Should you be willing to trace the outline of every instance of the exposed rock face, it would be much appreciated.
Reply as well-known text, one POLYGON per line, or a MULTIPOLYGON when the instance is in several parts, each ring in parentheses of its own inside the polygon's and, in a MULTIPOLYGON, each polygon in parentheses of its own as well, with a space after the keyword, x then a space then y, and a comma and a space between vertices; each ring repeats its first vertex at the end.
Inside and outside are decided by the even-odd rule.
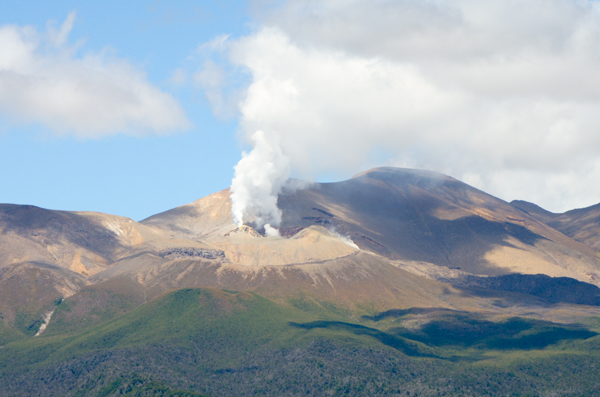
POLYGON ((204 249, 185 247, 176 247, 172 248, 166 249, 160 251, 159 254, 160 257, 169 259, 190 258, 206 259, 219 260, 226 260, 224 251, 216 250, 204 249))

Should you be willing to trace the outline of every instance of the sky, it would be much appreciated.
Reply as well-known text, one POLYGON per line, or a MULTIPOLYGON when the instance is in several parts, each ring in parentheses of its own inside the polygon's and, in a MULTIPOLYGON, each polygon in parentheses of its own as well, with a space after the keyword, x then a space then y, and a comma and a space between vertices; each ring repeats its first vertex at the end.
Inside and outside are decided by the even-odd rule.
POLYGON ((205 1, 49 2, 4 0, 0 17, 0 202, 35 205, 50 209, 103 211, 140 220, 231 186, 238 221, 249 213, 277 226, 276 198, 290 176, 313 181, 339 181, 371 167, 383 165, 426 169, 445 173, 503 199, 524 199, 556 212, 600 203, 600 52, 600 3, 588 0, 263 0, 216 2, 205 1))

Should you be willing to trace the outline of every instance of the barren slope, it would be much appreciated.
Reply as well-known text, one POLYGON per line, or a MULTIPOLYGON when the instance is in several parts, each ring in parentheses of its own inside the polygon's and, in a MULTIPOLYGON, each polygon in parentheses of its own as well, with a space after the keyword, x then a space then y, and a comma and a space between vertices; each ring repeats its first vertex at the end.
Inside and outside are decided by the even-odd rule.
POLYGON ((600 283, 600 268, 597 253, 588 247, 570 238, 503 201, 449 177, 431 172, 391 168, 379 168, 358 175, 350 180, 337 183, 317 184, 289 195, 280 196, 279 204, 283 211, 282 233, 291 233, 313 224, 324 225, 350 237, 361 248, 395 260, 410 262, 425 262, 478 275, 498 275, 512 273, 541 274, 572 277, 582 281, 600 283))
MULTIPOLYGON (((281 195, 278 203, 283 212, 281 234, 289 237, 310 226, 322 226, 349 238, 360 248, 403 263, 427 263, 476 275, 499 275, 512 273, 545 274, 556 277, 570 277, 586 282, 600 284, 600 263, 597 253, 591 248, 572 239, 535 218, 509 204, 450 177, 432 172, 388 167, 373 169, 344 182, 322 184, 316 183, 295 192, 281 195)), ((167 231, 174 237, 195 239, 219 247, 231 262, 253 264, 275 264, 296 263, 290 256, 283 260, 275 258, 281 253, 294 251, 294 240, 281 241, 278 249, 269 249, 273 242, 263 238, 254 239, 249 237, 243 243, 237 238, 230 212, 229 190, 224 190, 190 204, 150 217, 140 223, 167 231)), ((326 255, 314 259, 328 259, 326 255)))
POLYGON ((534 204, 523 201, 513 201, 511 204, 551 227, 576 240, 600 252, 600 204, 584 208, 571 210, 561 214, 552 213, 539 207, 534 204))
MULTIPOLYGON (((282 237, 265 237, 250 224, 239 229, 232 222, 229 190, 224 190, 191 203, 153 216, 139 223, 129 219, 104 214, 51 211, 29 206, 0 205, 0 265, 11 269, 0 274, 0 283, 8 283, 8 275, 19 282, 31 279, 32 269, 43 267, 52 289, 27 310, 39 312, 49 300, 68 297, 75 310, 72 321, 97 313, 113 313, 123 310, 118 302, 142 302, 169 289, 198 286, 254 291, 284 301, 299 298, 320 304, 325 301, 353 310, 408 308, 416 305, 509 314, 521 303, 541 304, 536 297, 523 297, 513 290, 495 293, 490 296, 457 290, 445 281, 464 279, 468 276, 499 276, 507 274, 543 274, 555 277, 566 277, 600 285, 600 265, 596 252, 509 204, 452 178, 431 172, 391 168, 377 168, 340 183, 316 184, 279 196, 279 205, 283 212, 282 237), (130 291, 133 298, 113 301, 105 297, 94 302, 90 297, 102 289, 84 285, 103 285, 115 294, 130 291), (508 299, 505 310, 494 305, 497 300, 508 299)), ((7 315, 22 304, 15 302, 2 309, 7 315)))

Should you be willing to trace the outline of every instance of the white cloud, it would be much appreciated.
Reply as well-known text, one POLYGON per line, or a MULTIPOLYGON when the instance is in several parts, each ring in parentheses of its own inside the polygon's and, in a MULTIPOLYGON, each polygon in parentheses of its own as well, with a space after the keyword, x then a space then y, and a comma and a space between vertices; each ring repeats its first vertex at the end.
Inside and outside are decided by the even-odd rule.
POLYGON ((78 57, 76 49, 68 46, 67 39, 75 19, 75 13, 71 13, 58 30, 49 25, 47 33, 38 33, 34 28, 11 25, 0 26, 0 113, 12 121, 23 123, 38 123, 48 127, 59 135, 71 134, 83 138, 98 137, 119 133, 138 135, 152 133, 161 134, 188 128, 190 124, 177 101, 170 95, 153 86, 143 73, 124 60, 112 56, 105 51, 98 54, 88 54, 78 57))
POLYGON ((173 71, 173 72, 169 80, 169 81, 173 86, 178 87, 182 86, 183 85, 187 82, 187 78, 188 78, 186 70, 182 68, 178 68, 173 71))
POLYGON ((213 109, 214 114, 220 117, 224 118, 231 110, 236 111, 226 105, 223 92, 225 73, 221 67, 213 61, 209 59, 204 62, 202 69, 199 70, 193 75, 194 83, 203 89, 205 94, 213 109))
POLYGON ((198 87, 202 89, 212 109, 215 116, 222 119, 227 119, 239 115, 239 104, 244 94, 245 84, 239 81, 246 78, 244 71, 227 61, 227 56, 230 49, 232 41, 228 35, 221 35, 210 41, 199 46, 195 52, 190 58, 195 59, 202 59, 200 68, 192 75, 194 84, 198 87))
POLYGON ((240 103, 241 123, 248 136, 258 129, 276 135, 283 154, 290 157, 292 169, 306 176, 326 171, 358 172, 365 167, 378 149, 394 155, 390 163, 437 170, 468 181, 485 190, 506 199, 526 199, 556 211, 600 202, 600 178, 600 53, 600 3, 584 0, 448 0, 352 1, 318 0, 309 2, 292 0, 260 14, 261 28, 247 36, 229 42, 230 61, 249 70, 253 79, 240 103))
POLYGON ((76 17, 76 11, 71 11, 73 12, 69 13, 66 19, 63 23, 58 31, 53 27, 51 23, 48 23, 48 34, 53 45, 57 47, 63 46, 67 41, 69 35, 73 27, 76 17))

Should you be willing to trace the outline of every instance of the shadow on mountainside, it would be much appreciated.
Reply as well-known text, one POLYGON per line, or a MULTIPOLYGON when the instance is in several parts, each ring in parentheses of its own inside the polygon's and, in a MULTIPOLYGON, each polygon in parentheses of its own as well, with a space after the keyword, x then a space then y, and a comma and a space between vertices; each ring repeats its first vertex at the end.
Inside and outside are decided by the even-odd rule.
POLYGON ((552 322, 514 317, 500 322, 484 320, 479 314, 469 313, 437 308, 412 308, 404 310, 391 310, 379 313, 373 316, 363 316, 363 319, 377 322, 387 319, 397 319, 391 324, 397 324, 387 329, 386 334, 420 342, 433 347, 452 347, 501 350, 517 349, 522 350, 543 349, 562 341, 591 338, 599 334, 588 329, 578 325, 557 324, 552 322), (402 320, 416 320, 421 321, 421 326, 406 328, 402 320))
POLYGON ((439 313, 467 313, 450 309, 433 307, 422 308, 416 307, 407 309, 393 309, 378 313, 372 316, 362 316, 363 319, 372 321, 377 322, 389 318, 396 318, 411 314, 416 315, 428 314, 439 313))
POLYGON ((407 341, 400 337, 375 329, 355 324, 336 321, 313 321, 315 322, 301 323, 290 322, 291 326, 308 330, 320 328, 325 329, 330 329, 344 331, 357 335, 364 335, 373 337, 385 345, 392 347, 395 349, 400 351, 409 356, 418 357, 438 357, 434 355, 420 351, 422 350, 415 344, 407 341))
POLYGON ((566 277, 552 277, 541 274, 534 275, 514 274, 492 277, 483 277, 469 276, 453 281, 454 286, 470 294, 478 296, 489 296, 491 291, 507 292, 525 294, 539 298, 549 304, 565 303, 596 306, 600 306, 600 290, 597 286, 566 277))
POLYGON ((13 233, 25 238, 39 243, 44 246, 60 243, 65 241, 90 251, 108 260, 114 259, 115 249, 122 246, 116 234, 97 221, 73 212, 49 210, 29 205, 0 204, 0 229, 3 234, 13 233))
POLYGON ((506 274, 505 270, 488 264, 484 257, 490 250, 499 246, 515 247, 506 240, 513 238, 526 245, 533 246, 538 241, 546 238, 520 225, 510 222, 489 220, 476 214, 487 214, 496 219, 506 219, 509 214, 522 214, 519 210, 500 200, 475 189, 459 181, 439 175, 431 175, 400 170, 389 172, 376 171, 343 182, 312 185, 308 188, 279 196, 278 205, 283 211, 281 227, 286 236, 312 225, 321 225, 348 236, 361 248, 394 259, 428 262, 477 274, 496 275, 506 274))

